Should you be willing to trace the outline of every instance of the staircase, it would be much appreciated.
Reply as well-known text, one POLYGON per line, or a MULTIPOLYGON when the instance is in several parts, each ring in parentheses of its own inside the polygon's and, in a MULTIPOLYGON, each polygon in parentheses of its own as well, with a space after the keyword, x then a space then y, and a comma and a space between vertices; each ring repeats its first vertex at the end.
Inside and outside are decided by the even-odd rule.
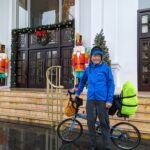
POLYGON ((27 122, 31 124, 37 123, 39 124, 54 125, 56 124, 63 119, 63 101, 65 97, 63 95, 63 86, 60 85, 60 80, 61 70, 60 66, 53 66, 48 69, 46 73, 47 81, 47 90, 29 89, 16 89, 0 90, 0 119, 7 120, 12 120, 18 122, 27 122), (57 76, 57 78, 54 77, 57 76))
MULTIPOLYGON (((66 91, 62 91, 61 98, 58 93, 53 93, 53 95, 49 95, 49 97, 53 97, 53 110, 51 105, 51 99, 47 100, 47 94, 45 90, 29 89, 12 89, 10 90, 6 90, 0 91, 0 119, 3 119, 8 121, 12 120, 18 122, 26 122, 30 124, 50 125, 58 122, 62 120, 66 116, 63 116, 62 107, 63 109, 63 103, 66 98, 66 91), (49 110, 48 107, 48 102, 49 104, 49 110)), ((139 96, 139 101, 138 112, 133 116, 126 120, 119 118, 115 116, 111 117, 110 115, 110 120, 112 125, 118 122, 123 121, 129 122, 133 124, 139 129, 142 134, 142 138, 146 139, 150 139, 150 97, 139 96)), ((83 105, 80 110, 81 114, 85 109, 86 97, 87 96, 83 95, 84 100, 84 107, 83 105)), ((81 120, 85 128, 87 128, 86 121, 81 120)))
MULTIPOLYGON (((12 89, 14 90, 6 91, 0 91, 0 119, 6 119, 18 121, 24 121, 30 123, 49 124, 57 120, 59 115, 63 116, 61 111, 62 107, 61 100, 58 104, 57 101, 57 96, 59 95, 53 94, 53 101, 54 99, 53 106, 53 111, 52 109, 52 105, 51 107, 49 103, 49 110, 48 112, 47 97, 47 93, 44 91, 31 90, 21 89, 22 90, 12 89), (56 114, 54 115, 52 117, 52 114, 56 114)), ((63 97, 63 95, 61 98, 62 101, 63 97)))
MULTIPOLYGON (((63 119, 67 117, 63 115, 63 105, 64 101, 66 98, 66 92, 60 84, 60 66, 55 66, 57 67, 49 68, 46 75, 47 77, 47 90, 27 89, 18 89, 0 90, 0 119, 6 120, 8 121, 12 120, 18 122, 26 122, 30 124, 51 125, 55 125, 63 119), (55 80, 54 76, 58 76, 58 80, 55 80)), ((117 123, 121 121, 124 121, 129 122, 133 124, 139 129, 142 134, 142 138, 146 139, 150 139, 150 93, 148 94, 139 94, 139 102, 138 111, 135 115, 130 117, 129 119, 125 120, 123 118, 119 118, 116 116, 110 116, 110 120, 112 125, 117 123)), ((85 112, 86 95, 83 95, 84 102, 84 106, 81 107, 80 112, 85 112)), ((86 121, 81 120, 85 128, 87 128, 87 126, 86 121)))

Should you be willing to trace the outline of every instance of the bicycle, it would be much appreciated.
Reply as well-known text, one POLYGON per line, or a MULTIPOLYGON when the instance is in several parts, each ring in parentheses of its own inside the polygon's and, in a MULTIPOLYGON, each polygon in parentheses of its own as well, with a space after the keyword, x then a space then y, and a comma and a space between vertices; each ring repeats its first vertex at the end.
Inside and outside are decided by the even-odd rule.
MULTIPOLYGON (((114 145, 121 149, 128 150, 130 150, 136 148, 140 143, 141 139, 141 135, 139 131, 135 126, 130 123, 126 122, 120 122, 112 126, 110 124, 110 127, 111 139, 114 145)), ((62 141, 69 142, 73 142, 80 138, 83 132, 83 127, 80 121, 76 119, 78 118, 86 120, 86 114, 83 114, 79 113, 79 107, 82 105, 80 101, 80 103, 76 102, 76 112, 74 116, 72 118, 68 118, 59 123, 59 124, 57 127, 57 132, 58 136, 62 141)), ((96 129, 96 133, 100 135, 101 134, 100 123, 99 121, 96 121, 96 125, 95 123, 96 129)), ((69 100, 73 103, 75 102, 72 98, 72 96, 74 93, 74 91, 68 90, 69 98, 69 100)), ((119 101, 119 97, 118 95, 118 99, 119 101)), ((128 116, 123 116, 126 117, 128 116)))

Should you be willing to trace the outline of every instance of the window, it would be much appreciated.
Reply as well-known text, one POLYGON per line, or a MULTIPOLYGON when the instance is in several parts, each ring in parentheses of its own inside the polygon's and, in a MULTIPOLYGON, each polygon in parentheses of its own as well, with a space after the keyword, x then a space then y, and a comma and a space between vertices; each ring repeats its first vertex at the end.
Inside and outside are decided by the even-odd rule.
POLYGON ((150 11, 140 11, 139 16, 138 14, 139 18, 139 22, 140 20, 139 26, 140 36, 146 36, 146 35, 150 36, 150 11))
POLYGON ((18 22, 17 23, 19 28, 28 27, 34 27, 42 25, 55 24, 64 21, 73 19, 75 15, 75 10, 74 4, 75 6, 75 0, 17 0, 17 15, 19 14, 19 16, 17 16, 18 22))
POLYGON ((148 30, 149 26, 148 16, 149 17, 148 15, 143 15, 141 19, 142 25, 142 33, 148 33, 148 32, 149 28, 148 30))
POLYGON ((17 1, 18 5, 17 11, 18 19, 18 26, 21 28, 28 27, 28 15, 27 4, 27 0, 19 0, 17 1))
POLYGON ((150 0, 139 0, 139 9, 145 9, 150 8, 150 0))
POLYGON ((59 22, 59 0, 31 0, 31 26, 37 26, 41 25, 54 24, 59 22))

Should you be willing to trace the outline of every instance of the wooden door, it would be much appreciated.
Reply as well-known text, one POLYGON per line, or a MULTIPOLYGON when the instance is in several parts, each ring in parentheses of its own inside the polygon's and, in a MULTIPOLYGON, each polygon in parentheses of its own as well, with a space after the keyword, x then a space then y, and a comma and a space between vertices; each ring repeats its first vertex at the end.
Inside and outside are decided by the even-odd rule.
POLYGON ((16 83, 17 87, 23 87, 23 88, 27 87, 28 72, 28 55, 27 51, 18 51, 17 56, 16 71, 16 80, 17 78, 16 83))
MULTIPOLYGON (((49 67, 57 65, 62 66, 62 72, 61 81, 62 85, 66 88, 71 88, 72 86, 72 73, 71 69, 72 67, 71 62, 71 58, 72 52, 74 45, 72 38, 74 34, 74 28, 72 27, 63 28, 65 27, 59 29, 53 30, 48 30, 48 33, 50 37, 47 45, 41 45, 37 42, 37 38, 35 34, 33 33, 19 34, 18 41, 17 57, 16 62, 17 69, 15 70, 17 71, 16 75, 16 79, 15 79, 17 83, 16 87, 38 88, 45 88, 46 86, 46 71, 49 67)), ((54 71, 54 77, 53 81, 55 82, 56 78, 55 73, 54 71)))
POLYGON ((138 87, 140 91, 150 91, 150 10, 146 9, 147 10, 139 10, 138 13, 138 87))
POLYGON ((73 78, 72 73, 72 65, 71 60, 72 52, 72 48, 70 47, 65 47, 61 49, 61 58, 62 74, 62 84, 65 88, 70 89, 68 88, 72 88, 73 83, 72 78, 73 78))
POLYGON ((139 60, 139 90, 142 91, 150 91, 150 38, 146 39, 141 39, 140 41, 140 45, 139 60))
POLYGON ((29 68, 28 83, 28 87, 31 88, 45 88, 46 83, 45 70, 45 51, 41 50, 37 51, 32 50, 34 51, 30 51, 29 54, 29 68))

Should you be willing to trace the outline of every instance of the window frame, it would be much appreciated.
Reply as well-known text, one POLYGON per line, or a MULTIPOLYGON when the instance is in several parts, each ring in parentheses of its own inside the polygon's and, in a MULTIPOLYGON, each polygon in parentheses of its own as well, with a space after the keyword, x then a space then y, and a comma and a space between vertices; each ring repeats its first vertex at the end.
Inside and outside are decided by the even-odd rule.
MULTIPOLYGON (((31 27, 31 19, 30 21, 31 15, 31 0, 27 0, 27 12, 28 14, 26 20, 27 18, 26 22, 27 20, 27 27, 31 27)), ((19 25, 19 0, 16 0, 16 27, 19 28, 20 28, 19 25)), ((59 22, 63 22, 62 21, 63 16, 62 18, 62 13, 63 11, 62 12, 63 5, 62 7, 63 1, 64 0, 59 0, 59 22)))
MULTIPOLYGON (((29 27, 30 27, 30 6, 31 8, 30 2, 32 1, 28 0, 27 1, 27 16, 26 20, 27 22, 27 26, 24 28, 29 27)), ((17 28, 21 28, 19 25, 19 0, 16 0, 16 26, 17 28)))

